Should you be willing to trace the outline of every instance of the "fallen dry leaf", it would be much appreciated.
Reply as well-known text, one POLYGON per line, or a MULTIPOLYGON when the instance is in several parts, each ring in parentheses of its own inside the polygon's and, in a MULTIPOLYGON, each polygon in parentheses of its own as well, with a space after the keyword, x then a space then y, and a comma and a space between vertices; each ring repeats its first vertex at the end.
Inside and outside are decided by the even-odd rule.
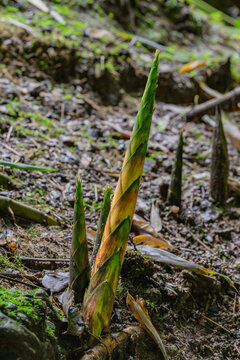
POLYGON ((184 65, 180 68, 178 72, 181 73, 190 72, 200 67, 202 67, 206 65, 206 61, 198 60, 194 60, 196 61, 192 61, 184 65))
POLYGON ((128 291, 126 301, 128 309, 129 309, 134 317, 141 325, 144 329, 151 337, 156 343, 161 351, 165 360, 168 360, 168 356, 165 349, 164 345, 157 331, 153 325, 151 321, 150 317, 146 308, 144 299, 139 299, 135 300, 128 291))
POLYGON ((150 246, 154 248, 158 248, 162 249, 173 248, 173 246, 169 243, 161 238, 152 236, 150 235, 145 234, 143 235, 139 235, 134 237, 133 240, 134 242, 139 244, 142 243, 142 244, 150 246))
POLYGON ((156 230, 144 219, 141 216, 134 214, 133 218, 132 227, 132 231, 138 234, 147 234, 151 235, 155 237, 158 237, 158 234, 156 230))

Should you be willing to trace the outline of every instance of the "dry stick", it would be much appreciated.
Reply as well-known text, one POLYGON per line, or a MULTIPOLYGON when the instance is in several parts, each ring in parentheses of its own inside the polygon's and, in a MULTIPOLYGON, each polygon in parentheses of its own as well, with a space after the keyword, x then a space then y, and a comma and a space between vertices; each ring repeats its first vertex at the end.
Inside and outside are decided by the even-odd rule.
POLYGON ((214 254, 214 251, 208 246, 200 239, 196 236, 190 231, 189 231, 193 239, 198 242, 203 246, 209 251, 213 254, 214 254))
POLYGON ((236 312, 236 304, 237 298, 237 294, 235 294, 233 306, 233 312, 234 316, 236 312))
POLYGON ((7 197, 0 196, 0 212, 2 213, 9 214, 9 212, 11 212, 16 216, 38 223, 48 225, 53 225, 58 226, 59 222, 50 216, 36 209, 24 204, 11 199, 7 197))
POLYGON ((215 325, 219 327, 225 331, 229 333, 230 333, 232 332, 223 326, 219 324, 213 320, 209 318, 203 314, 201 314, 203 318, 204 318, 215 325))
POLYGON ((124 330, 120 332, 104 337, 102 341, 97 345, 86 353, 80 360, 104 360, 108 358, 111 358, 111 354, 119 348, 120 351, 124 351, 121 349, 125 349, 128 342, 131 338, 131 342, 137 343, 139 340, 143 340, 145 336, 144 330, 139 327, 135 326, 129 326, 124 330))
POLYGON ((21 278, 25 279, 30 280, 33 285, 36 285, 31 281, 36 281, 41 287, 41 281, 33 275, 24 274, 24 275, 19 272, 19 273, 0 272, 0 275, 7 276, 13 278, 21 278))
POLYGON ((28 268, 36 270, 36 269, 40 270, 45 269, 43 270, 50 269, 52 269, 50 270, 60 267, 64 267, 69 266, 70 258, 68 259, 61 259, 49 258, 51 259, 45 258, 23 257, 20 257, 21 260, 24 264, 24 266, 28 267, 28 268))
POLYGON ((15 150, 6 144, 2 143, 2 147, 3 146, 8 150, 15 154, 15 155, 19 156, 19 153, 15 150))
POLYGON ((37 262, 60 262, 69 263, 70 261, 70 259, 66 258, 57 258, 59 259, 53 258, 44 258, 28 257, 20 257, 21 261, 26 262, 36 261, 37 262))
POLYGON ((41 287, 30 283, 28 283, 24 282, 15 278, 12 278, 12 277, 0 274, 0 278, 11 281, 19 283, 25 285, 25 286, 29 286, 33 288, 36 288, 41 287))
POLYGON ((240 98, 240 87, 235 88, 229 92, 215 99, 212 99, 201 104, 195 106, 184 114, 183 117, 184 117, 188 120, 189 120, 195 117, 199 117, 211 110, 215 108, 219 105, 223 105, 230 102, 235 102, 239 100, 240 98))
POLYGON ((111 194, 111 188, 108 186, 107 185, 104 195, 103 205, 101 211, 96 238, 94 245, 91 261, 91 268, 92 268, 101 242, 105 226, 110 209, 111 203, 111 198, 110 200, 111 194))

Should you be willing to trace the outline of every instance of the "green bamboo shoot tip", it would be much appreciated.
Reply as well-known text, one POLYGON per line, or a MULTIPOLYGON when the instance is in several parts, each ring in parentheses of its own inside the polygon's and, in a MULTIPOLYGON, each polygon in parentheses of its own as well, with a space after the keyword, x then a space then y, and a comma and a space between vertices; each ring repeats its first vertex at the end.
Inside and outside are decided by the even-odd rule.
POLYGON ((183 130, 181 129, 180 131, 178 145, 177 150, 176 157, 173 168, 171 177, 171 181, 169 189, 168 202, 171 205, 175 205, 179 207, 181 207, 181 203, 182 183, 182 163, 183 143, 183 130))
POLYGON ((88 253, 88 248, 86 232, 85 220, 83 200, 83 194, 82 190, 81 179, 77 177, 76 191, 76 195, 74 209, 74 221, 72 239, 72 251, 70 265, 70 285, 74 293, 74 297, 76 304, 82 301, 86 287, 88 286, 90 275, 90 267, 88 253))
POLYGON ((227 143, 223 127, 220 107, 218 106, 216 109, 216 126, 214 130, 213 139, 212 149, 211 170, 210 184, 211 194, 214 202, 221 206, 225 206, 228 195, 228 183, 229 167, 229 163, 227 143))
POLYGON ((156 51, 155 56, 142 99, 141 104, 126 154, 123 163, 121 172, 114 195, 102 238, 101 244, 97 254, 93 269, 93 273, 88 290, 84 299, 84 319, 89 325, 90 332, 96 337, 100 336, 102 331, 108 328, 110 320, 119 277, 126 250, 128 237, 134 212, 146 154, 149 135, 152 119, 158 75, 159 51, 156 51))

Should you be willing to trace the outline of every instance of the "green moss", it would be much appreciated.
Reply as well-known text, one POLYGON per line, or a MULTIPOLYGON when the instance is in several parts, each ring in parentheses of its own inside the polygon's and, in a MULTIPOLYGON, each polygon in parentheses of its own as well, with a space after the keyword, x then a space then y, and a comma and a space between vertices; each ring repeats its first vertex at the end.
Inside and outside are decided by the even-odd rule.
POLYGON ((18 314, 25 314, 29 319, 29 317, 34 320, 38 320, 39 316, 43 315, 41 312, 42 307, 41 300, 33 297, 34 292, 23 292, 19 290, 13 290, 5 289, 4 287, 0 287, 0 310, 7 315, 13 319, 21 322, 21 318, 18 314), (32 294, 32 297, 28 297, 27 294, 32 294))
POLYGON ((57 342, 57 336, 55 335, 55 331, 51 326, 47 326, 46 328, 46 332, 50 338, 52 338, 56 340, 57 342))
POLYGON ((31 291, 23 291, 15 289, 7 289, 1 286, 0 287, 0 311, 14 320, 24 325, 32 331, 36 332, 37 327, 37 334, 41 341, 56 341, 57 339, 56 333, 55 320, 59 319, 63 317, 63 312, 59 309, 52 305, 52 311, 50 305, 46 308, 46 301, 36 295, 36 292, 40 290, 38 289, 31 291), (28 320, 28 324, 26 324, 26 320, 23 318, 23 314, 28 320))

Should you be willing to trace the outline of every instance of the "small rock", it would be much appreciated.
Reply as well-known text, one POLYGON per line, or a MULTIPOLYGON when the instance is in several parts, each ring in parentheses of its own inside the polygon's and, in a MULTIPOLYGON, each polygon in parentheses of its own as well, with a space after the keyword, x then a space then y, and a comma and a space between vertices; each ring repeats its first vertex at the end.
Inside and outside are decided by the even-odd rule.
POLYGON ((213 237, 211 235, 207 235, 206 238, 207 241, 211 243, 212 241, 213 243, 213 237))
POLYGON ((156 165, 156 161, 154 160, 147 160, 146 158, 144 165, 144 171, 148 172, 149 171, 153 171, 156 165))

